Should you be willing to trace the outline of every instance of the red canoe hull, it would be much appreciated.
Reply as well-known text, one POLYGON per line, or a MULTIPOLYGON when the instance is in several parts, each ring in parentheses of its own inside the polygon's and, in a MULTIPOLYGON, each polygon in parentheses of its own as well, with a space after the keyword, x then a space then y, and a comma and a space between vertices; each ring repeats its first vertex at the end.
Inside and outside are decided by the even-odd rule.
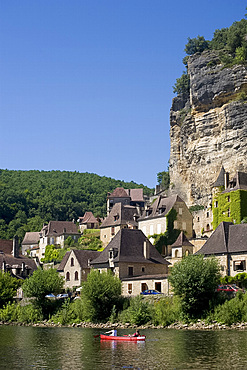
POLYGON ((100 339, 105 340, 123 341, 135 341, 133 342, 141 341, 145 341, 146 337, 144 336, 135 337, 127 336, 112 336, 101 334, 100 337, 100 339))

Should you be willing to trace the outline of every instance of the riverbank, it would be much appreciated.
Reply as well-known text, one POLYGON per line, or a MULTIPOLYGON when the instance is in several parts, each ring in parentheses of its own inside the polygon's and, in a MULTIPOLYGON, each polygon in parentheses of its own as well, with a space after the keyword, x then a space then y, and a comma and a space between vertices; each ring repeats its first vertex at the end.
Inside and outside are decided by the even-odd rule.
POLYGON ((231 325, 227 325, 220 323, 214 322, 210 324, 202 320, 199 320, 196 322, 186 324, 179 322, 174 323, 168 326, 161 326, 163 325, 156 326, 152 324, 148 324, 139 326, 128 323, 123 324, 119 323, 109 323, 111 322, 103 323, 92 323, 88 322, 74 323, 66 325, 62 325, 61 323, 56 323, 44 320, 44 321, 37 323, 6 322, 0 320, 0 325, 19 326, 45 327, 60 327, 83 328, 89 328, 105 330, 118 329, 134 329, 138 328, 139 330, 148 329, 165 329, 188 330, 229 330, 233 329, 242 330, 247 330, 247 322, 239 323, 235 323, 231 325))

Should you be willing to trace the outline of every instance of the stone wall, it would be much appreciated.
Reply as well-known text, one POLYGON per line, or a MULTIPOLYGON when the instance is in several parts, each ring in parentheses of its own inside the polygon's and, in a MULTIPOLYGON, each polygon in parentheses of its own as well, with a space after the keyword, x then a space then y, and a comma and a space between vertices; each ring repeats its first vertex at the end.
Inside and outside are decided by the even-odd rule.
POLYGON ((173 99, 170 115, 170 140, 171 144, 170 155, 170 169, 171 193, 178 193, 189 206, 197 204, 208 206, 211 202, 211 187, 215 180, 222 165, 232 178, 237 170, 247 172, 246 156, 247 152, 247 103, 246 98, 247 94, 247 67, 242 65, 236 65, 231 68, 225 68, 220 64, 216 54, 206 51, 201 54, 195 54, 189 58, 188 67, 191 82, 190 95, 187 100, 182 97, 177 97, 173 99))

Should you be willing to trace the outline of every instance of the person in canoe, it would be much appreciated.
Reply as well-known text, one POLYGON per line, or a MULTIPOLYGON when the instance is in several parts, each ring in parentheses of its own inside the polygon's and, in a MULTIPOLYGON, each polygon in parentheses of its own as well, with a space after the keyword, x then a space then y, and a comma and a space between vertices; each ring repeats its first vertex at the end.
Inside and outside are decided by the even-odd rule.
POLYGON ((111 330, 105 333, 106 334, 108 334, 110 336, 117 336, 117 330, 113 329, 115 330, 111 330))
POLYGON ((133 334, 128 336, 134 337, 138 337, 142 335, 140 334, 139 330, 135 330, 137 331, 133 334))

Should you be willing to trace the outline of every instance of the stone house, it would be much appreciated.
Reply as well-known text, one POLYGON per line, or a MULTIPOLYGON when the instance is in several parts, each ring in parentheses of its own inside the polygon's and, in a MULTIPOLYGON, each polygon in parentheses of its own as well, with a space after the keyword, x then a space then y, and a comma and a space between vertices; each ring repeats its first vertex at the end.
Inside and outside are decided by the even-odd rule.
POLYGON ((243 218, 247 217, 247 173, 237 171, 234 177, 229 181, 229 173, 224 170, 224 167, 222 167, 219 175, 216 181, 213 185, 212 191, 213 195, 212 207, 213 213, 213 226, 214 230, 222 221, 228 222, 232 222, 239 225, 243 218))
POLYGON ((193 245, 187 238, 183 232, 181 232, 178 237, 176 241, 171 245, 171 259, 166 258, 173 264, 177 262, 183 258, 183 257, 193 253, 194 246, 193 245))
POLYGON ((176 218, 174 221, 174 229, 178 229, 184 232, 188 238, 191 238, 193 234, 193 220, 192 215, 189 210, 184 201, 177 195, 173 195, 169 197, 159 195, 156 199, 153 204, 146 209, 143 214, 138 220, 138 228, 143 231, 144 234, 149 237, 155 234, 165 233, 167 229, 167 217, 169 217, 169 213, 173 208, 176 212, 176 218))
POLYGON ((92 212, 85 212, 84 216, 83 217, 79 217, 78 221, 79 223, 79 228, 82 233, 85 229, 99 229, 99 220, 94 216, 92 212))
POLYGON ((215 256, 219 261, 221 268, 222 275, 234 276, 238 273, 243 272, 247 272, 246 265, 247 267, 247 224, 234 224, 230 222, 224 222, 223 220, 220 224, 208 239, 200 250, 194 254, 202 254, 206 257, 215 256))
POLYGON ((27 255, 27 251, 30 250, 35 250, 39 249, 40 233, 41 232, 26 232, 26 233, 23 240, 21 244, 22 248, 22 253, 23 255, 27 255))
POLYGON ((74 288, 81 286, 81 283, 87 279, 87 276, 90 271, 90 266, 91 260, 97 258, 100 252, 96 251, 86 250, 72 250, 68 252, 67 251, 64 257, 57 269, 57 270, 64 278, 64 289, 69 288, 70 290, 74 290, 74 288))
POLYGON ((168 295, 168 282, 167 278, 169 262, 165 260, 151 243, 141 230, 124 228, 119 230, 115 237, 110 242, 104 250, 100 253, 98 257, 91 262, 92 267, 101 271, 106 271, 110 269, 115 275, 119 277, 122 282, 122 294, 126 296, 132 296, 140 294, 143 291, 147 289, 156 289, 168 295))
POLYGON ((124 205, 129 205, 137 207, 138 213, 141 213, 144 208, 145 202, 148 200, 144 197, 143 193, 143 189, 140 188, 136 189, 125 189, 121 187, 117 187, 112 193, 108 193, 107 198, 107 215, 109 215, 113 207, 116 203, 121 203, 124 205))
POLYGON ((45 249, 47 245, 52 245, 59 246, 63 248, 65 244, 65 240, 70 236, 76 243, 81 235, 82 234, 78 231, 78 227, 75 223, 68 221, 51 221, 43 227, 40 233, 39 252, 39 259, 43 258, 45 254, 45 249))
POLYGON ((33 272, 33 271, 37 269, 37 266, 34 260, 20 254, 19 242, 17 236, 12 240, 0 240, 0 269, 4 272, 8 272, 14 277, 20 279, 24 279, 30 276, 33 272))
POLYGON ((128 205, 124 205, 120 202, 115 204, 111 210, 109 215, 104 219, 100 227, 100 239, 103 243, 103 247, 106 247, 109 242, 113 239, 120 229, 124 228, 137 229, 138 225, 137 221, 137 211, 136 207, 128 205))

